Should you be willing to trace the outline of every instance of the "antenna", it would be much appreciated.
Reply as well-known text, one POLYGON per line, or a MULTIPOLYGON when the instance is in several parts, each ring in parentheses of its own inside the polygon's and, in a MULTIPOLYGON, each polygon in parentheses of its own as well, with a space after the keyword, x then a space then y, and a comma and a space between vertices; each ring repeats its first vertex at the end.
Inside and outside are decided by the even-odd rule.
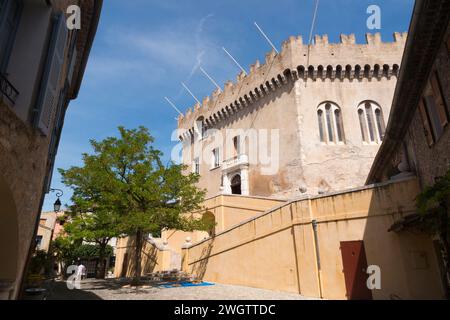
MULTIPOLYGON (((310 32, 308 45, 307 62, 307 68, 309 68, 310 58, 310 54, 312 39, 315 26, 316 19, 318 10, 319 2, 319 0, 315 0, 315 7, 312 22, 310 32)), ((305 80, 305 86, 306 88, 307 83, 305 80)))
POLYGON ((212 77, 201 67, 200 68, 200 69, 205 76, 216 86, 216 88, 220 90, 221 91, 222 91, 220 87, 212 77))
POLYGON ((182 82, 181 83, 182 85, 194 99, 194 101, 195 99, 197 103, 201 105, 200 101, 197 98, 186 85, 182 82))
POLYGON ((309 56, 310 48, 312 41, 313 34, 315 26, 316 19, 318 10, 319 2, 319 0, 316 0, 315 5, 315 6, 312 23, 311 26, 309 38, 308 47, 308 66, 309 64, 309 56))
POLYGON ((183 116, 182 112, 176 107, 174 103, 170 100, 169 99, 168 97, 164 97, 167 102, 182 116, 183 116))
POLYGON ((223 47, 222 48, 224 51, 232 60, 240 69, 246 76, 247 74, 247 72, 245 70, 227 50, 223 47))
POLYGON ((269 38, 259 26, 255 21, 254 24, 263 36, 267 41, 272 48, 274 49, 277 54, 279 54, 278 50, 277 49, 269 38))

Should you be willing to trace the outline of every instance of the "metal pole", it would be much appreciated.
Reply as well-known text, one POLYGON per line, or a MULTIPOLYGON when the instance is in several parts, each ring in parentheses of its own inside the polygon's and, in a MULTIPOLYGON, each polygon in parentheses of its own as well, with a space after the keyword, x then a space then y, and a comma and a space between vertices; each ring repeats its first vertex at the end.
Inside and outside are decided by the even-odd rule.
POLYGON ((221 88, 220 87, 212 77, 201 67, 200 68, 201 72, 215 85, 217 89, 219 89, 221 92, 221 88))
POLYGON ((197 98, 186 85, 182 82, 181 83, 182 85, 194 99, 194 101, 195 99, 197 103, 201 105, 200 101, 197 98))
POLYGON ((316 260, 318 271, 318 276, 319 288, 320 298, 323 298, 322 288, 321 279, 321 266, 320 253, 318 237, 318 231, 317 229, 318 225, 316 220, 312 220, 312 224, 314 237, 315 248, 316 256, 316 260))
POLYGON ((259 26, 255 21, 254 23, 255 25, 260 32, 267 41, 272 48, 274 49, 277 54, 279 53, 277 49, 274 45, 269 38, 259 26))
POLYGON ((182 116, 183 116, 182 112, 179 110, 171 100, 168 99, 170 98, 164 97, 167 102, 182 116))
POLYGON ((222 48, 224 51, 232 60, 240 69, 246 76, 247 74, 247 72, 245 70, 227 50, 223 47, 222 48))

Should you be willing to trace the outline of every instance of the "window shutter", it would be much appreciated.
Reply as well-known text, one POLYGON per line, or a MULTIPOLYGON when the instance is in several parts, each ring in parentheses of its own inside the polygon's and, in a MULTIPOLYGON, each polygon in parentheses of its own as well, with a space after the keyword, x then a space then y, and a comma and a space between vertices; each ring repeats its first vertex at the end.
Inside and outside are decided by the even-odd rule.
POLYGON ((76 63, 77 57, 77 51, 75 47, 74 50, 72 54, 72 56, 68 73, 67 78, 69 85, 73 84, 72 83, 74 71, 76 63))
POLYGON ((424 130, 424 134, 427 140, 429 146, 431 146, 434 142, 429 123, 428 115, 423 103, 423 101, 422 100, 419 104, 419 109, 422 122, 424 130))
POLYGON ((23 5, 21 0, 0 0, 0 72, 5 73, 13 45, 16 31, 19 24, 23 5))
POLYGON ((51 137, 49 148, 48 157, 48 171, 47 175, 48 179, 46 182, 46 194, 50 191, 53 172, 54 170, 55 159, 56 157, 61 135, 61 133, 64 121, 65 113, 65 107, 66 97, 68 89, 68 85, 67 84, 60 94, 55 117, 55 123, 51 137))
POLYGON ((36 109, 37 115, 37 126, 44 135, 48 135, 51 125, 51 121, 58 103, 59 94, 59 90, 58 90, 62 68, 64 61, 64 55, 68 31, 66 25, 64 14, 60 13, 57 18, 54 25, 47 58, 46 68, 44 74, 40 95, 36 109))

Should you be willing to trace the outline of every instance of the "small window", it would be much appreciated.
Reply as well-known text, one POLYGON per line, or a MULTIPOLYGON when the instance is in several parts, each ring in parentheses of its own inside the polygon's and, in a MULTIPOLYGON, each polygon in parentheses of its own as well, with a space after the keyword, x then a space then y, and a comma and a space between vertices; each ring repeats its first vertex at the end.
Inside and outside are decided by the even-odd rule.
POLYGON ((220 167, 221 163, 221 159, 220 150, 219 148, 215 148, 213 151, 213 161, 212 166, 213 168, 217 168, 220 167))
POLYGON ((419 106, 419 110, 422 122, 424 129, 424 134, 426 138, 427 142, 429 146, 433 145, 434 141, 433 135, 431 131, 429 117, 424 105, 423 101, 420 101, 419 106))
POLYGON ((446 126, 448 125, 449 119, 446 101, 442 92, 441 85, 437 73, 434 72, 424 92, 422 104, 423 105, 418 107, 426 110, 420 110, 424 125, 425 131, 429 130, 432 134, 432 143, 427 135, 428 144, 430 145, 437 141, 442 135, 446 126), (428 122, 425 126, 425 121, 428 122))
POLYGON ((196 121, 196 131, 199 140, 203 139, 206 137, 207 129, 203 115, 202 117, 199 117, 196 121))
POLYGON ((241 195, 242 193, 241 178, 242 177, 238 174, 231 179, 231 186, 232 194, 241 195))
POLYGON ((200 163, 199 158, 195 158, 193 164, 193 172, 197 174, 200 174, 200 163))
POLYGON ((317 112, 318 120, 319 131, 320 141, 326 143, 342 143, 345 141, 343 125, 342 114, 340 108, 336 104, 329 102, 320 105, 317 112))
POLYGON ((362 137, 363 141, 367 143, 381 143, 384 137, 385 131, 385 124, 382 110, 380 106, 374 102, 370 101, 365 101, 360 104, 358 108, 358 115, 362 137))
POLYGON ((239 156, 241 152, 240 140, 240 136, 235 136, 233 139, 233 146, 234 156, 239 156))
POLYGON ((41 249, 42 241, 43 237, 41 235, 37 235, 36 238, 36 249, 39 250, 41 249))

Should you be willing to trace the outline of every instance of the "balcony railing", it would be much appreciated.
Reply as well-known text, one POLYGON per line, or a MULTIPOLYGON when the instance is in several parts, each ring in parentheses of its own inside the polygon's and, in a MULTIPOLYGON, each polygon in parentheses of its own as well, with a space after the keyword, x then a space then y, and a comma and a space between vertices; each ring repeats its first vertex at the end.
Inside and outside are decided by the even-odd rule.
POLYGON ((223 161, 222 170, 224 170, 224 171, 233 169, 243 165, 248 165, 249 163, 248 156, 244 154, 240 154, 242 155, 239 155, 223 161))
POLYGON ((19 94, 18 90, 12 85, 4 75, 0 74, 0 93, 6 97, 13 106, 16 102, 17 98, 19 94))

